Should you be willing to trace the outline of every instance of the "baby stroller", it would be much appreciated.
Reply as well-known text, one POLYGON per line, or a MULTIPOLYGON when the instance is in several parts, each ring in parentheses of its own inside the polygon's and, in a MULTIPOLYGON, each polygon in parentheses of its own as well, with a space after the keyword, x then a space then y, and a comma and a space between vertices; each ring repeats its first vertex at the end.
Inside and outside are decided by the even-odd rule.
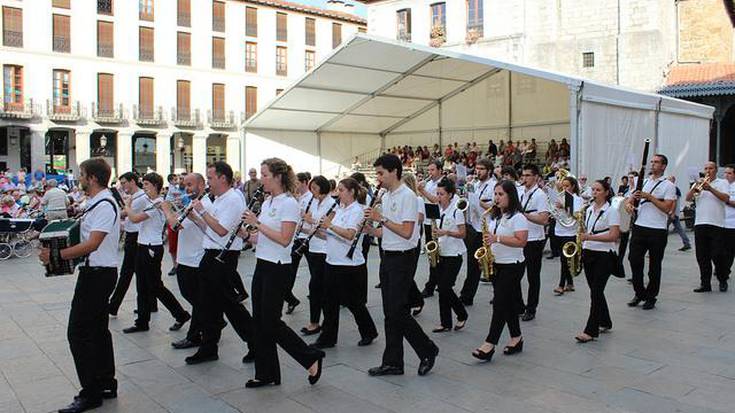
POLYGON ((31 239, 31 235, 33 230, 34 219, 22 219, 0 218, 0 260, 5 260, 14 255, 18 257, 23 258, 30 256, 33 250, 33 244, 31 239))

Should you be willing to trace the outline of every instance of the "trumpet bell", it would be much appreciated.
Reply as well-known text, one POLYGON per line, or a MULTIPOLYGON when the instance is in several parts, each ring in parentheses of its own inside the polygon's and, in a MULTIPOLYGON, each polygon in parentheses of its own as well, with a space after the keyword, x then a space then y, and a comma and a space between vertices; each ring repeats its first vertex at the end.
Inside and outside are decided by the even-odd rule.
POLYGON ((461 212, 465 212, 468 208, 469 204, 467 199, 465 198, 459 198, 456 203, 456 209, 460 211, 461 212))
POLYGON ((562 253, 564 257, 568 259, 574 257, 578 252, 578 248, 576 242, 570 242, 572 241, 565 243, 562 247, 562 253))
POLYGON ((487 249, 484 247, 479 247, 474 253, 474 258, 479 261, 480 260, 485 257, 485 256, 487 253, 487 249))
POLYGON ((426 253, 434 253, 438 248, 438 243, 435 241, 431 241, 427 243, 426 242, 425 249, 426 253))

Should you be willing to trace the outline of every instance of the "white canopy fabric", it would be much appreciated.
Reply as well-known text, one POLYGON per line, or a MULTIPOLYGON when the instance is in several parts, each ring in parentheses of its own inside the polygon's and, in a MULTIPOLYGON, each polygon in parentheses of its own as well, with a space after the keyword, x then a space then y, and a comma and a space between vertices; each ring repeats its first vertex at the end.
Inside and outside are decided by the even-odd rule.
POLYGON ((643 138, 654 139, 653 150, 667 150, 675 162, 675 174, 685 177, 684 169, 693 166, 701 167, 707 155, 709 123, 714 108, 654 94, 635 91, 477 56, 357 34, 253 116, 245 124, 245 161, 248 167, 268 156, 268 149, 297 148, 293 161, 298 167, 328 173, 349 165, 355 156, 397 144, 428 145, 472 141, 483 143, 490 139, 568 139, 572 147, 571 170, 596 178, 607 175, 617 177, 639 166, 643 138))

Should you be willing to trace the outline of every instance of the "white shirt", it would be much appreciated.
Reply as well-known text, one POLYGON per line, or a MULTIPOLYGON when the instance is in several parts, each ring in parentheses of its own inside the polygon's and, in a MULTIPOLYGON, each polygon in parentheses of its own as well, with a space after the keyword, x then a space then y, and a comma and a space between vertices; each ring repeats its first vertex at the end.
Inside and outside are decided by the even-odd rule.
MULTIPOLYGON (((318 223, 335 204, 336 202, 331 196, 327 195, 321 202, 316 197, 311 204, 310 208, 307 212, 311 212, 311 217, 318 223)), ((315 235, 311 239, 309 243, 309 252, 314 253, 321 253, 326 254, 326 239, 322 239, 315 235)), ((308 228, 310 234, 313 231, 317 224, 310 225, 305 223, 305 228, 308 228)))
POLYGON ((80 231, 81 240, 83 242, 89 239, 91 232, 95 231, 106 233, 105 237, 96 250, 89 255, 88 265, 94 267, 118 267, 118 262, 119 230, 120 214, 118 210, 114 199, 108 189, 104 189, 88 202, 88 206, 93 208, 81 218, 80 231), (112 203, 105 201, 100 201, 103 199, 110 199, 112 203), (102 202, 99 205, 93 206, 99 202, 102 202))
POLYGON ((441 180, 441 176, 435 180, 433 179, 429 179, 425 184, 424 188, 426 192, 433 196, 436 196, 439 181, 441 180))
MULTIPOLYGON (((134 214, 140 213, 148 204, 147 197, 142 189, 138 188, 136 192, 131 195, 132 198, 131 203, 131 209, 134 214)), ((123 229, 125 232, 138 233, 140 228, 140 223, 134 223, 127 219, 123 222, 123 229)))
MULTIPOLYGON (((358 266, 364 264, 365 262, 362 252, 362 242, 358 239, 352 260, 347 258, 347 254, 354 240, 348 240, 338 235, 331 230, 327 232, 326 249, 327 251, 326 262, 331 265, 348 266, 358 266)), ((363 219, 363 206, 356 201, 345 207, 338 207, 332 221, 332 225, 344 229, 353 229, 357 232, 363 219)), ((356 237, 360 235, 356 233, 356 237)))
MULTIPOLYGON (((417 200, 417 210, 418 212, 416 224, 414 226, 414 232, 412 238, 420 239, 420 233, 422 224, 419 220, 420 216, 425 216, 425 202, 422 196, 416 196, 417 200)), ((424 222, 426 222, 425 220, 424 218, 424 222)))
POLYGON ((65 211, 68 203, 68 198, 66 193, 62 190, 57 187, 55 187, 48 190, 44 195, 41 202, 45 205, 47 212, 54 211, 65 211))
MULTIPOLYGON (((727 205, 726 209, 725 228, 731 229, 735 229, 735 207, 727 205)), ((729 201, 735 201, 735 181, 729 184, 729 201)))
POLYGON ((494 177, 481 182, 475 191, 468 194, 469 212, 469 221, 472 226, 477 232, 481 232, 482 220, 482 215, 485 211, 480 204, 480 201, 485 202, 491 201, 494 197, 494 189, 497 182, 494 177))
MULTIPOLYGON (((651 202, 641 199, 638 210, 638 215, 634 225, 655 229, 666 229, 668 225, 668 214, 659 209, 651 202)), ((649 178, 644 181, 642 192, 651 193, 656 199, 671 200, 676 201, 676 188, 674 184, 664 177, 660 177, 656 180, 649 178)))
MULTIPOLYGON (((287 193, 283 193, 275 197, 270 196, 263 202, 259 219, 260 223, 278 232, 282 231, 281 230, 283 222, 292 222, 297 224, 300 220, 299 211, 299 205, 296 199, 287 193)), ((257 258, 274 263, 291 264, 291 252, 293 241, 284 247, 260 233, 257 240, 256 255, 257 258)))
MULTIPOLYGON (((528 220, 520 213, 516 213, 509 219, 506 213, 498 220, 493 220, 488 214, 487 218, 489 223, 489 227, 493 234, 499 235, 504 238, 514 236, 515 232, 528 230, 528 220)), ((507 264, 523 262, 524 260, 523 248, 512 247, 496 242, 491 245, 492 252, 495 258, 495 262, 501 264, 507 264)))
MULTIPOLYGON (((415 193, 408 188, 405 184, 400 184, 400 186, 392 191, 387 191, 382 198, 382 213, 384 217, 394 223, 401 224, 404 222, 416 222, 418 215, 417 203, 415 197, 415 193)), ((382 248, 387 251, 405 251, 415 248, 418 244, 418 237, 415 230, 409 240, 404 238, 392 231, 384 225, 382 232, 382 248)))
MULTIPOLYGON (((202 247, 204 235, 204 230, 188 217, 181 223, 178 236, 177 251, 176 259, 177 263, 191 267, 198 267, 205 251, 202 247)), ((212 203, 208 196, 204 196, 200 201, 206 210, 211 207, 212 203)), ((198 214, 193 209, 189 215, 198 214)))
MULTIPOLYGON (((592 204, 587 208, 585 216, 585 228, 587 234, 600 234, 609 232, 611 226, 620 226, 620 211, 610 205, 610 203, 605 202, 600 209, 596 209, 596 204, 592 204)), ((616 241, 604 242, 587 240, 582 243, 583 249, 602 252, 615 251, 618 249, 616 241)))
MULTIPOLYGON (((219 236, 214 230, 207 226, 206 233, 202 240, 202 247, 205 249, 213 249, 220 250, 226 245, 231 235, 231 231, 235 229, 239 223, 242 215, 246 208, 242 197, 236 193, 237 190, 230 188, 223 194, 216 197, 214 201, 206 210, 207 214, 218 221, 220 225, 228 230, 228 233, 223 236, 219 236)), ((238 235, 234 240, 229 250, 240 251, 242 248, 242 240, 238 235)))
MULTIPOLYGON (((456 209, 456 203, 451 203, 447 208, 440 211, 442 217, 437 222, 437 228, 454 232, 459 231, 459 225, 465 225, 464 217, 462 212, 456 209)), ((445 235, 438 238, 440 256, 451 257, 461 255, 466 252, 466 247, 462 238, 457 238, 445 235)))
MULTIPOLYGON (((555 227, 555 232, 554 232, 556 236, 565 237, 576 236, 578 229, 577 223, 569 227, 564 227, 558 222, 556 222, 555 227)), ((573 210, 572 214, 576 213, 582 209, 584 202, 580 196, 573 194, 573 210)), ((562 199, 564 199, 566 195, 562 194, 562 199)))
MULTIPOLYGON (((724 227, 725 221, 725 203, 709 191, 703 190, 695 200, 696 206, 695 225, 711 225, 719 227, 724 227)), ((730 185, 725 179, 715 179, 709 185, 720 192, 729 193, 730 185)))
MULTIPOLYGON (((299 196, 298 201, 300 210, 300 214, 305 214, 310 207, 310 203, 314 203, 313 199, 314 199, 313 195, 309 190, 303 194, 299 196)), ((295 237, 303 239, 307 237, 307 234, 302 232, 295 234, 295 237)))
MULTIPOLYGON (((546 199, 546 194, 541 189, 536 186, 529 190, 528 191, 524 185, 523 190, 520 194, 520 201, 523 212, 536 214, 544 212, 548 212, 548 203, 546 199)), ((544 240, 546 236, 543 225, 536 224, 528 220, 528 241, 533 241, 544 240)))
POLYGON ((152 201, 145 197, 148 202, 147 208, 151 208, 149 210, 142 213, 148 216, 148 218, 140 222, 139 233, 137 240, 137 243, 141 245, 162 245, 163 243, 162 235, 164 226, 166 222, 164 213, 158 208, 152 205, 160 203, 163 201, 163 197, 158 197, 152 201))

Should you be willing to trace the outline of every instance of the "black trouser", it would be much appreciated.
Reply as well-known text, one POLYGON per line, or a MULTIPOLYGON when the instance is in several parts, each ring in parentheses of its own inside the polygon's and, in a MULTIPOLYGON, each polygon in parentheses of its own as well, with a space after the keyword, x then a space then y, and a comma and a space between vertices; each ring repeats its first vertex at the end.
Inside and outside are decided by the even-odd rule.
POLYGON ((344 304, 353 315, 362 339, 369 339, 376 337, 378 333, 373 320, 362 298, 363 281, 368 273, 366 264, 358 266, 337 266, 326 263, 324 274, 324 301, 323 305, 324 317, 323 328, 317 342, 327 344, 336 344, 338 337, 340 304, 344 304))
POLYGON ((409 295, 408 302, 409 308, 416 308, 423 307, 425 302, 422 294, 421 293, 415 280, 416 271, 420 257, 421 246, 419 244, 414 250, 412 272, 412 283, 409 289, 409 295))
POLYGON ((479 285, 481 273, 478 262, 474 257, 475 251, 482 246, 482 237, 480 232, 475 231, 471 225, 467 225, 467 235, 465 239, 465 242, 467 250, 467 263, 466 278, 460 293, 460 299, 469 303, 473 302, 475 296, 479 285))
POLYGON ((664 229, 655 229, 634 225, 630 241, 629 261, 631 266, 634 290, 637 298, 646 301, 655 301, 660 289, 661 267, 667 241, 667 231, 664 229), (643 275, 646 252, 649 252, 649 268, 648 272, 649 282, 647 287, 644 287, 643 275))
POLYGON ((253 313, 256 331, 255 340, 256 347, 255 368, 255 378, 261 381, 280 380, 280 371, 276 343, 301 365, 307 369, 324 354, 321 351, 311 348, 287 325, 281 319, 281 313, 288 284, 289 264, 273 263, 258 258, 255 269, 252 286, 253 313))
POLYGON ((150 321, 151 305, 151 301, 160 300, 176 320, 180 322, 186 321, 189 316, 175 297, 163 284, 161 276, 161 263, 163 255, 163 245, 146 245, 138 244, 138 253, 136 257, 136 275, 137 298, 138 316, 135 322, 136 325, 147 327, 150 321))
MULTIPOLYGON (((436 268, 429 267, 429 277, 427 281, 424 286, 424 290, 428 292, 433 293, 437 286, 437 281, 436 268)), ((425 239, 426 243, 427 243, 433 240, 431 225, 424 225, 424 231, 425 239)))
POLYGON ((625 274, 624 259, 628 246, 630 236, 630 232, 620 232, 620 238, 617 257, 617 261, 616 272, 612 273, 621 278, 625 278, 626 276, 625 274))
POLYGON ((110 299, 109 308, 110 313, 117 314, 127 291, 129 288, 135 269, 135 261, 137 253, 137 245, 138 232, 125 232, 124 249, 124 253, 118 281, 113 293, 110 299))
MULTIPOLYGON (((524 265, 527 276, 528 284, 528 293, 527 302, 524 306, 525 310, 531 313, 535 313, 539 302, 540 284, 540 275, 542 264, 543 251, 546 240, 528 241, 524 249, 524 265)), ((523 299, 521 295, 521 303, 523 306, 523 299)))
POLYGON ((199 299, 202 327, 202 342, 199 351, 205 354, 217 353, 222 328, 224 324, 222 321, 224 313, 238 335, 252 350, 253 346, 254 327, 252 317, 241 301, 241 297, 232 282, 233 274, 237 272, 237 264, 240 251, 230 250, 225 253, 222 262, 214 258, 220 254, 220 250, 207 249, 200 263, 199 269, 200 279, 200 292, 199 299))
POLYGON ((495 264, 493 283, 495 291, 493 303, 493 312, 488 335, 485 341, 497 345, 503 329, 507 323, 511 337, 519 337, 521 333, 519 320, 520 304, 517 298, 520 294, 520 281, 523 275, 524 266, 522 262, 510 264, 495 264))
POLYGON ((318 253, 306 252, 306 258, 310 272, 309 293, 310 323, 315 324, 319 324, 322 309, 324 285, 324 273, 326 254, 322 253, 318 253))
POLYGON ((67 331, 67 335, 76 370, 82 389, 80 395, 92 399, 100 399, 103 390, 110 388, 115 380, 115 371, 113 346, 108 324, 108 301, 115 286, 117 275, 117 269, 113 267, 106 268, 100 267, 80 267, 70 311, 67 331))
POLYGON ((403 367, 403 337, 407 340, 421 360, 436 354, 437 349, 435 345, 423 331, 418 323, 410 314, 408 303, 408 292, 413 279, 411 272, 413 268, 414 249, 400 252, 394 251, 385 251, 380 266, 380 277, 383 309, 385 320, 386 347, 383 355, 382 364, 390 366, 403 367))
POLYGON ((179 264, 176 268, 177 280, 182 297, 188 301, 192 307, 192 316, 186 338, 191 341, 198 342, 201 340, 202 327, 201 312, 199 303, 200 295, 200 276, 198 267, 191 267, 183 264, 179 264))
POLYGON ((731 272, 732 266, 735 259, 735 237, 735 228, 723 228, 723 235, 722 250, 723 256, 722 275, 720 278, 728 279, 731 272))
POLYGON ((287 287, 287 291, 285 293, 285 302, 292 306, 296 306, 300 302, 294 295, 292 291, 294 286, 298 270, 302 255, 296 254, 295 252, 299 245, 299 241, 294 241, 292 246, 290 270, 287 287))
POLYGON ((728 277, 724 269, 724 263, 725 257, 722 250, 725 248, 735 249, 735 245, 731 244, 725 244, 724 229, 713 225, 703 224, 694 226, 695 246, 696 259, 699 267, 701 286, 710 288, 713 268, 713 264, 715 275, 720 283, 727 281, 728 277))
POLYGON ((458 321, 463 321, 467 319, 468 315, 466 309, 453 289, 459 272, 462 265, 462 255, 457 256, 441 256, 437 267, 439 302, 440 322, 442 327, 448 328, 452 328, 452 310, 457 316, 458 321))
MULTIPOLYGON (((568 259, 561 254, 560 255, 560 276, 559 287, 563 288, 566 286, 574 286, 573 275, 570 270, 569 266, 568 259)), ((576 236, 557 236, 557 241, 561 247, 568 242, 576 242, 576 236)))
POLYGON ((611 252, 604 252, 588 250, 584 250, 582 257, 582 261, 587 282, 590 289, 591 304, 590 305, 590 311, 584 333, 592 337, 598 337, 600 327, 608 328, 612 328, 612 323, 604 292, 607 283, 610 276, 617 265, 617 256, 611 252))
POLYGON ((561 254, 560 250, 562 245, 559 241, 559 237, 555 233, 555 222, 552 218, 549 223, 549 244, 552 256, 560 256, 561 254))

